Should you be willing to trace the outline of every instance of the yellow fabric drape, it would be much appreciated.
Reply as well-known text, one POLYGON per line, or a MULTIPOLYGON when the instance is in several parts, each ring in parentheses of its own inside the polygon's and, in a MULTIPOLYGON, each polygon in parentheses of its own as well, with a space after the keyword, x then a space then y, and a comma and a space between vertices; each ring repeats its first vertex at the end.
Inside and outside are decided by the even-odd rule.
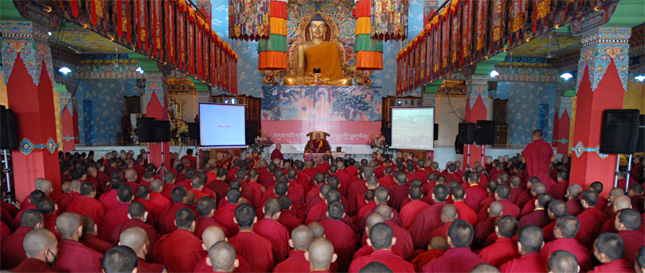
POLYGON ((286 20, 282 18, 276 17, 271 17, 270 20, 270 34, 276 34, 280 35, 287 36, 287 27, 286 20))
POLYGON ((356 19, 356 35, 365 34, 370 34, 371 22, 371 21, 370 17, 360 17, 356 19))

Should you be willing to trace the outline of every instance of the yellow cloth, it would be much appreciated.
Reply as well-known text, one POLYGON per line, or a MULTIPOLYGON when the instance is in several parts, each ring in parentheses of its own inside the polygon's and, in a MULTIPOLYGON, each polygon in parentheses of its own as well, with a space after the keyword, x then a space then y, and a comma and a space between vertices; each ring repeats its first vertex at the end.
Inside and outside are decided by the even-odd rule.
POLYGON ((341 66, 341 61, 339 48, 336 44, 325 41, 323 43, 317 46, 307 49, 305 53, 306 59, 306 67, 305 76, 309 76, 313 75, 313 68, 320 68, 321 72, 322 78, 327 78, 330 80, 335 80, 343 77, 343 74, 341 66))
POLYGON ((272 34, 276 34, 280 35, 287 36, 287 29, 286 20, 282 18, 275 17, 271 17, 270 20, 270 33, 272 34))

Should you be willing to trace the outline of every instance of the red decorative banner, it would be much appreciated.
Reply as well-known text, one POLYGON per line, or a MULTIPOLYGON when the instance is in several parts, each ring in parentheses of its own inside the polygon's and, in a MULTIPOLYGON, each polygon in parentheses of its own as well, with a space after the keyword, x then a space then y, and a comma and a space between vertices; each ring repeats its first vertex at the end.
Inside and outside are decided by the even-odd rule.
POLYGON ((510 1, 510 5, 509 10, 510 14, 509 27, 509 33, 508 44, 511 48, 523 42, 524 36, 524 27, 527 20, 528 8, 529 5, 528 0, 516 0, 514 1, 510 1))
POLYGON ((425 62, 425 82, 431 82, 432 80, 432 76, 433 66, 432 61, 433 53, 432 55, 433 45, 433 32, 432 27, 426 27, 425 40, 425 49, 426 54, 425 57, 426 61, 425 62))
POLYGON ((138 43, 138 47, 145 55, 149 54, 150 50, 149 46, 148 15, 148 7, 149 1, 134 1, 136 8, 136 14, 138 31, 137 32, 138 43))
POLYGON ((178 0, 177 27, 176 32, 177 36, 177 63, 180 69, 186 71, 187 67, 186 63, 187 57, 186 50, 187 52, 186 37, 186 33, 188 10, 187 3, 183 0, 178 0))
POLYGON ((467 64, 470 60, 471 54, 470 54, 472 42, 473 41, 472 37, 473 11, 473 0, 462 0, 462 29, 461 52, 460 65, 467 64))
POLYGON ((166 22, 166 28, 165 32, 166 40, 166 52, 167 56, 166 57, 169 63, 175 65, 177 64, 176 55, 176 45, 175 40, 177 35, 175 32, 177 23, 175 10, 177 6, 175 1, 165 1, 164 9, 164 13, 166 22))
POLYGON ((449 62, 450 40, 450 26, 451 20, 449 19, 450 15, 447 15, 448 18, 445 18, 445 20, 441 20, 442 32, 443 33, 448 35, 442 35, 442 51, 441 55, 442 57, 441 64, 441 68, 442 72, 446 70, 447 67, 449 62))
POLYGON ((534 36, 541 34, 549 30, 550 17, 552 5, 550 0, 532 0, 533 10, 533 24, 532 31, 534 36))
POLYGON ((309 139, 306 134, 313 131, 323 131, 331 134, 327 139, 332 146, 347 144, 352 144, 367 145, 370 138, 374 135, 380 135, 381 125, 381 121, 328 121, 282 120, 278 121, 270 120, 262 120, 261 123, 262 130, 276 143, 289 144, 306 144, 309 139))
POLYGON ((491 29, 490 38, 491 43, 489 49, 490 54, 494 55, 501 51, 505 45, 507 37, 506 28, 506 18, 507 14, 506 9, 506 0, 492 0, 491 3, 491 11, 492 15, 490 24, 491 29))
POLYGON ((187 26, 187 67, 190 74, 196 74, 195 67, 195 33, 196 19, 194 11, 195 10, 189 9, 188 15, 187 26))
POLYGON ((433 27, 433 31, 434 35, 433 40, 433 80, 436 80, 439 76, 441 72, 440 70, 441 64, 441 47, 442 45, 441 40, 442 32, 440 27, 439 29, 439 20, 437 20, 437 22, 433 27))
POLYGON ((419 46, 421 54, 420 55, 420 66, 419 64, 420 71, 419 69, 420 84, 423 85, 427 82, 426 73, 427 66, 426 61, 427 52, 426 49, 426 35, 422 35, 421 37, 420 35, 420 41, 419 46))
POLYGON ((475 56, 472 56, 476 59, 482 59, 487 55, 486 46, 488 18, 488 1, 476 1, 477 6, 475 10, 476 11, 475 32, 475 56))
POLYGON ((461 19, 462 21, 461 15, 462 9, 458 6, 454 11, 451 17, 452 24, 451 25, 451 34, 450 61, 450 66, 454 71, 460 68, 459 62, 461 58, 460 55, 462 39, 460 33, 461 35, 461 19))
POLYGON ((216 77, 217 69, 216 64, 217 60, 215 56, 216 56, 216 52, 217 38, 216 34, 214 30, 211 30, 211 34, 210 35, 211 39, 210 46, 210 60, 209 64, 210 68, 210 76, 209 83, 212 85, 216 85, 216 77))
POLYGON ((198 17, 198 19, 196 23, 195 35, 196 37, 195 42, 196 50, 195 48, 196 57, 195 62, 196 60, 196 66, 197 76, 201 78, 202 76, 203 78, 203 66, 202 68, 203 62, 202 47, 203 45, 201 39, 202 41, 202 34, 203 24, 201 18, 198 17))

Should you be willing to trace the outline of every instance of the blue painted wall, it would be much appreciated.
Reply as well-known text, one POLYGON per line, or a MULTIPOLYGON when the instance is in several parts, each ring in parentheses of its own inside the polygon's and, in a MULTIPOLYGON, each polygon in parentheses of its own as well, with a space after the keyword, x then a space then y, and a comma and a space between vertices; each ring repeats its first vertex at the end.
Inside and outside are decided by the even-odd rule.
POLYGON ((86 117, 90 117, 83 108, 78 108, 79 116, 79 128, 86 128, 79 131, 81 143, 88 145, 105 145, 117 143, 116 132, 121 132, 121 112, 125 110, 124 100, 124 96, 139 96, 140 92, 136 84, 136 79, 88 79, 86 80, 80 80, 76 95, 79 103, 86 101, 91 101, 92 109, 92 127, 87 124, 86 117), (92 131, 84 132, 93 127, 92 131), (89 132, 90 135, 86 137, 89 132))
POLYGON ((495 94, 495 99, 508 99, 508 103, 509 145, 526 145, 531 142, 531 135, 533 130, 543 127, 544 140, 550 142, 553 135, 556 95, 556 83, 528 82, 499 82, 497 90, 495 94))

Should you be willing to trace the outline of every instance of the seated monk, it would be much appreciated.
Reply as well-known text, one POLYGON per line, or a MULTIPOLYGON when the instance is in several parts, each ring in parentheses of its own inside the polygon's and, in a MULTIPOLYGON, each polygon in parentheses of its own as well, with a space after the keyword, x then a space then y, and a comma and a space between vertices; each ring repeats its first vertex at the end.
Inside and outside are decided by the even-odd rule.
POLYGON ((351 85, 351 79, 343 77, 342 62, 339 48, 337 44, 325 40, 327 28, 327 24, 324 18, 317 13, 310 21, 308 26, 311 40, 302 43, 297 46, 296 59, 296 75, 285 77, 284 81, 286 85, 311 85, 315 84, 336 85, 351 85), (314 76, 314 69, 319 69, 320 77, 318 83, 314 76))
POLYGON ((316 133, 314 136, 314 139, 309 140, 307 143, 305 147, 305 153, 326 153, 331 151, 331 149, 330 145, 328 141, 324 139, 322 139, 320 133, 316 133))

